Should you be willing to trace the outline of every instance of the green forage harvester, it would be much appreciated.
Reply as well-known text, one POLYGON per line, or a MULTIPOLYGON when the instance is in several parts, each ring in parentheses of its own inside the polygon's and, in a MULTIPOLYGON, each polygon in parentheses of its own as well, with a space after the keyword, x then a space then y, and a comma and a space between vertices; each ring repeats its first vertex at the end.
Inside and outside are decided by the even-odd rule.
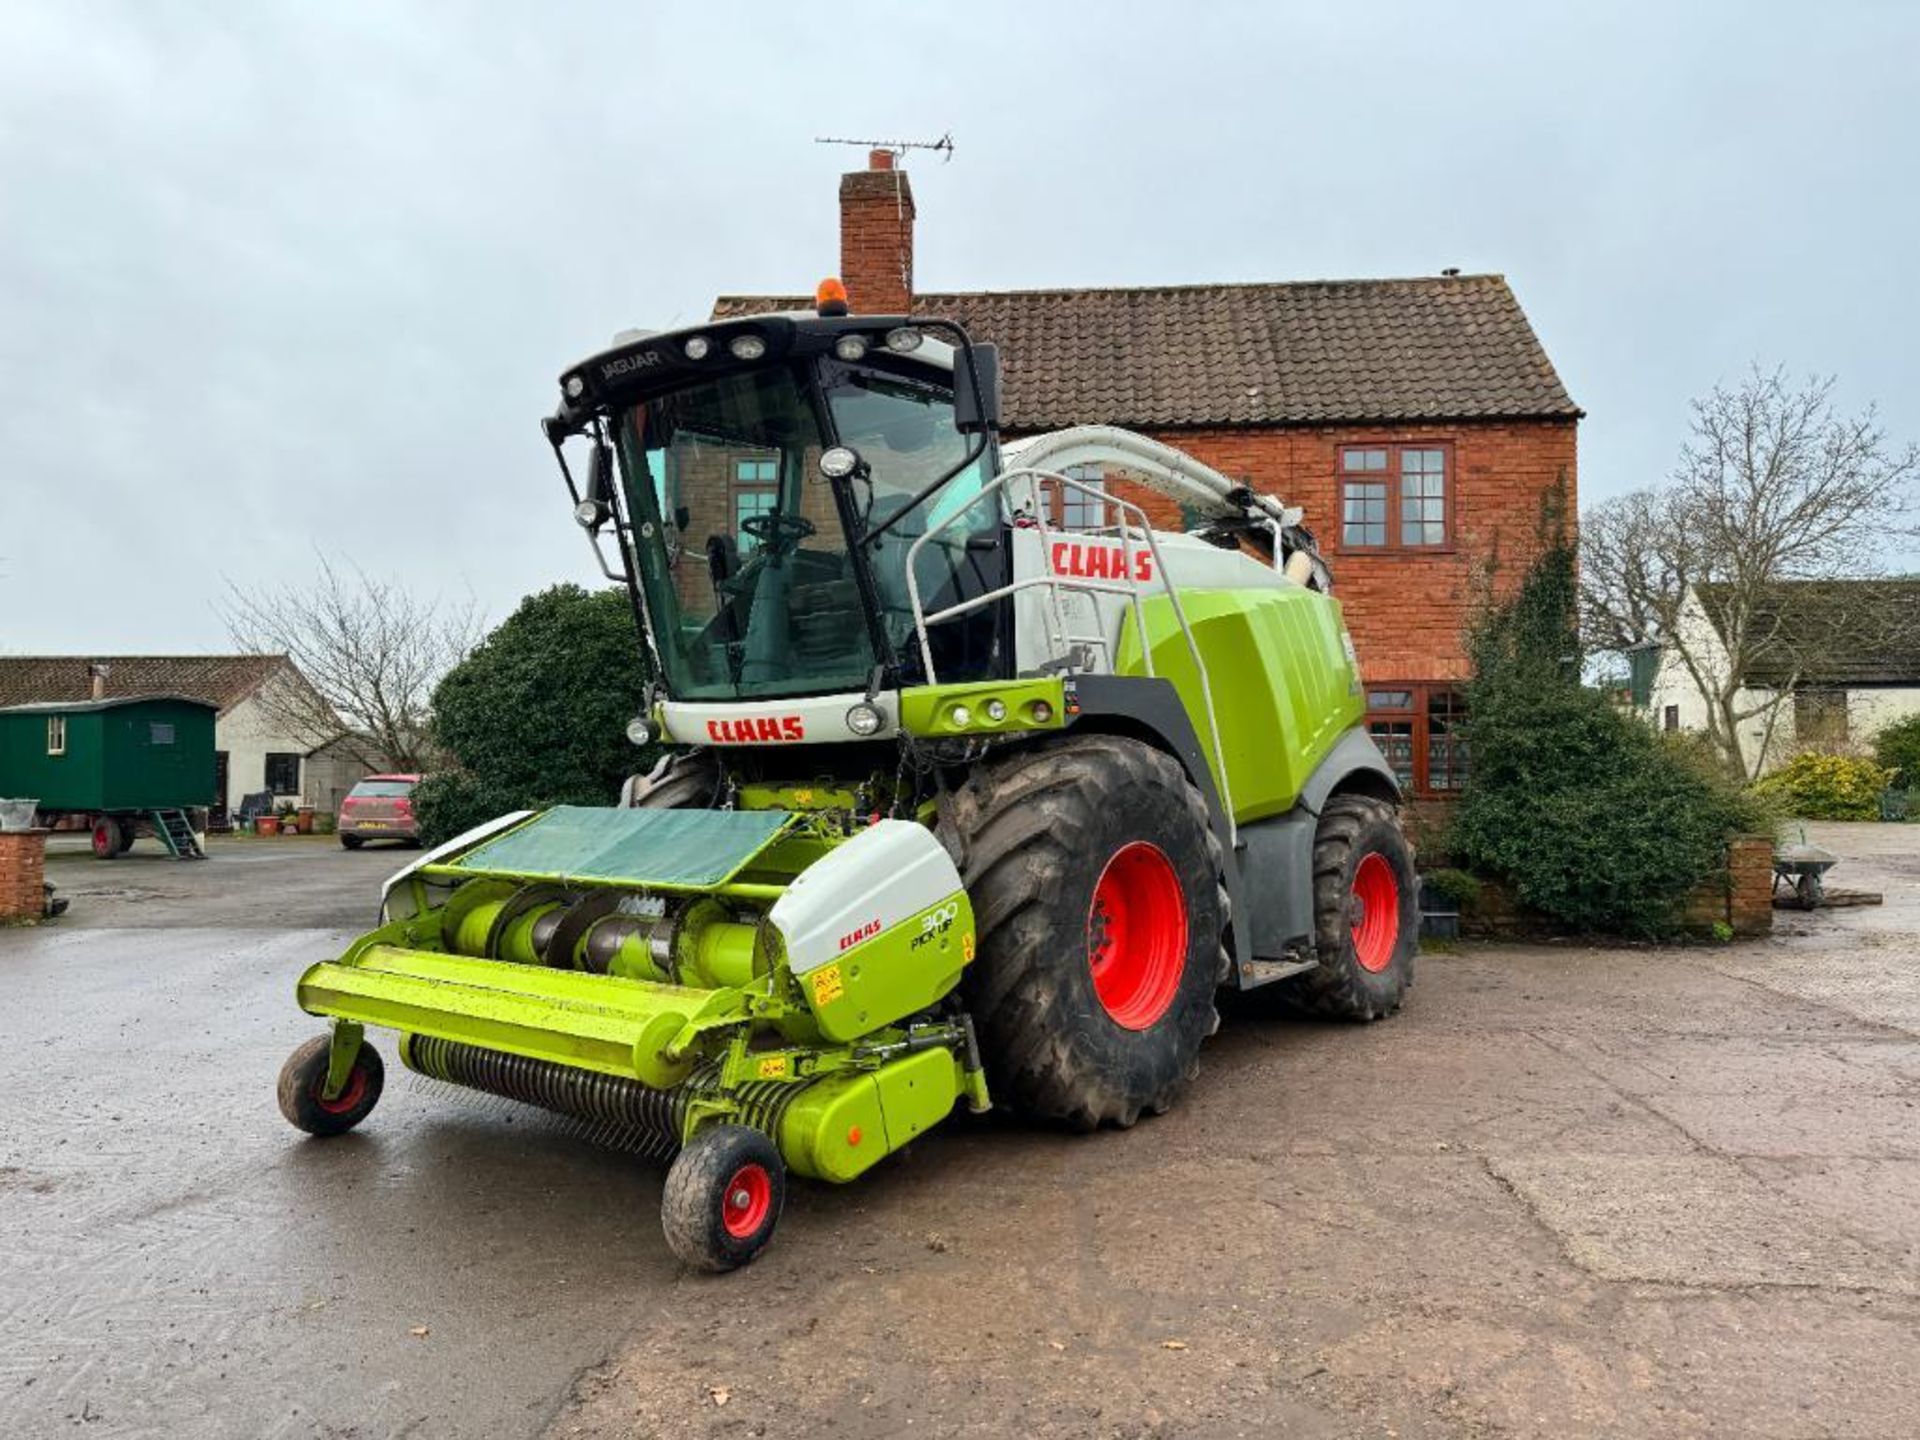
POLYGON ((332 1025, 288 1059, 278 1090, 287 1119, 315 1136, 352 1129, 378 1102, 384 1069, 365 1027, 396 1031, 401 1062, 427 1077, 555 1111, 673 1158, 662 1205, 667 1242, 686 1263, 721 1271, 753 1259, 778 1223, 788 1174, 847 1182, 965 1105, 998 1104, 1085 1131, 1165 1111, 1195 1073, 1220 987, 1277 986, 1303 1007, 1360 1020, 1394 1012, 1411 982, 1419 917, 1394 775, 1365 730, 1358 665, 1327 572, 1299 513, 1146 436, 1092 425, 1001 443, 998 352, 943 318, 847 315, 842 292, 823 286, 819 312, 763 315, 623 339, 561 375, 561 406, 543 425, 602 569, 630 590, 651 697, 628 736, 669 752, 611 805, 508 814, 425 855, 387 882, 380 926, 299 979, 299 1005, 332 1025), (1154 530, 1143 504, 1159 497, 1197 524, 1189 534, 1154 530))

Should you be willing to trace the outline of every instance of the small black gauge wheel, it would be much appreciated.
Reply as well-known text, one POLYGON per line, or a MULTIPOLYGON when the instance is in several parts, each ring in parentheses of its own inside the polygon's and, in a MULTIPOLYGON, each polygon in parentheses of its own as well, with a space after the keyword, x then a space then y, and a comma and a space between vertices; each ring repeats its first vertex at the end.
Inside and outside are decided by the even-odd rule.
POLYGON ((668 1172, 662 1204, 662 1225, 669 1248, 684 1263, 710 1272, 726 1272, 751 1262, 770 1241, 784 1204, 785 1168, 776 1146, 764 1133, 745 1126, 722 1124, 700 1131, 679 1155, 668 1172))

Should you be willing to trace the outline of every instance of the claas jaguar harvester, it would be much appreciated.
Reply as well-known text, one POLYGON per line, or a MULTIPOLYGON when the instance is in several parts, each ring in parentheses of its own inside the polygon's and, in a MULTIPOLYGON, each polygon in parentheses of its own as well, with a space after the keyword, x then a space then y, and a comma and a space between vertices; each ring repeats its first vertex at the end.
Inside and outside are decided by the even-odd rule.
POLYGON ((632 333, 560 377, 560 406, 543 425, 603 570, 630 593, 649 698, 628 736, 665 754, 609 807, 508 814, 425 855, 387 883, 381 926, 299 979, 298 1003, 332 1028, 293 1054, 280 1078, 281 1109, 303 1131, 334 1135, 364 1120, 381 1093, 382 1064, 363 1027, 396 1030, 400 1060, 425 1076, 567 1113, 671 1155, 662 1208, 667 1242, 688 1263, 720 1271, 753 1259, 780 1217, 787 1175, 847 1182, 967 1104, 1090 1130, 1165 1111, 1195 1074, 1221 988, 1277 987, 1301 1008, 1366 1020, 1395 1011, 1411 981, 1418 913, 1394 776, 1366 732, 1354 648, 1301 514, 1150 438, 1098 425, 1002 440, 997 351, 944 318, 852 315, 831 281, 813 310, 719 321, 669 333, 632 333), (1141 501, 1181 517, 1184 534, 1154 529, 1141 501))

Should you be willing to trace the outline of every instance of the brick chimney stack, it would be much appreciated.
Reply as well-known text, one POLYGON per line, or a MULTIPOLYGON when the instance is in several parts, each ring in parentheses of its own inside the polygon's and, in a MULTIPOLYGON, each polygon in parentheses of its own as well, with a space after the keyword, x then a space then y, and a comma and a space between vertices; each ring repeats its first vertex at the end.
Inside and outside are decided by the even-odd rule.
POLYGON ((860 314, 906 314, 912 307, 914 201, 908 176, 896 167, 896 157, 891 150, 877 149, 870 151, 867 170, 843 174, 840 187, 841 249, 840 277, 847 287, 851 310, 860 314))

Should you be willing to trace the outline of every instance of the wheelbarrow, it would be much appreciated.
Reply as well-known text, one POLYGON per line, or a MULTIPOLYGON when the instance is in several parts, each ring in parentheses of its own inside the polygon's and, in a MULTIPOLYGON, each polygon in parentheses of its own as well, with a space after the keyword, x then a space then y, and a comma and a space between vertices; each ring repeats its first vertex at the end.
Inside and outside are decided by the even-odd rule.
POLYGON ((1792 894, 1801 909, 1810 911, 1818 907, 1824 900, 1824 874, 1839 862, 1840 857, 1823 848, 1802 842, 1777 847, 1773 858, 1774 892, 1777 896, 1783 888, 1792 894))

